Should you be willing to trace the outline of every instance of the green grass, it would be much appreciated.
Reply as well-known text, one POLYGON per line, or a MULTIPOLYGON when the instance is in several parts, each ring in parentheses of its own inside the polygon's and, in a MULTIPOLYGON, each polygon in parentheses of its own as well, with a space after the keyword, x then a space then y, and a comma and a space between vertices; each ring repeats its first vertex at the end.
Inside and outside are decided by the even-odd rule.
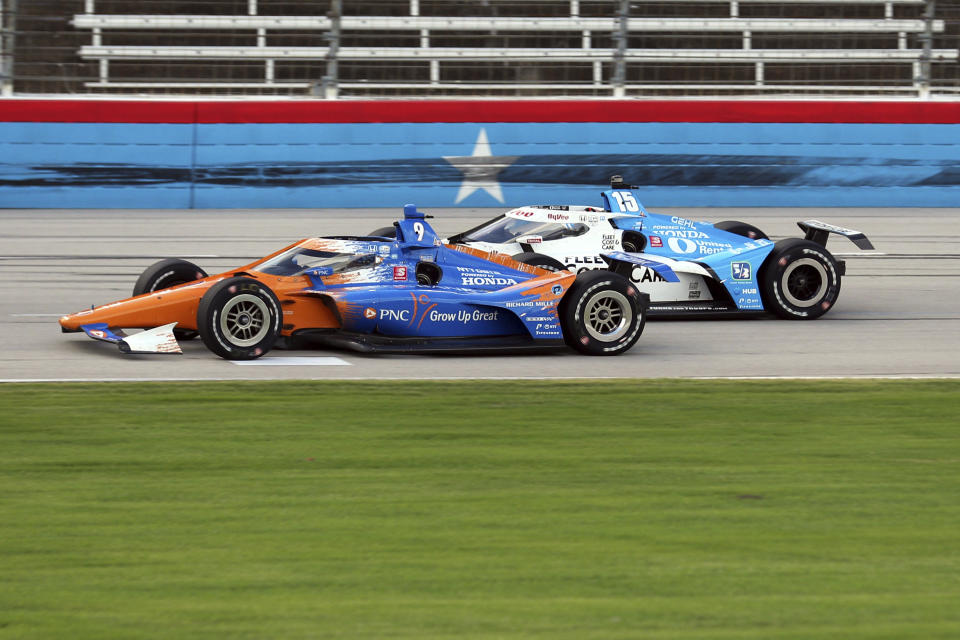
POLYGON ((436 383, 236 383, 1 385, 0 393, 0 638, 510 638, 581 639, 958 638, 960 622, 960 383, 945 381, 865 382, 687 382, 669 381, 436 383))

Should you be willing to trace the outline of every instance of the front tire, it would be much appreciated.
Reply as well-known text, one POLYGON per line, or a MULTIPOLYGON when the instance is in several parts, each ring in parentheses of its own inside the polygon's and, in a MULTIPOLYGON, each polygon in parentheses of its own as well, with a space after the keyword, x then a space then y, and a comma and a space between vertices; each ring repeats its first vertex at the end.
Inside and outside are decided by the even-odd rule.
POLYGON ((268 287, 253 279, 245 277, 235 277, 221 281, 210 288, 201 299, 197 314, 198 329, 203 343, 213 352, 223 358, 231 360, 250 360, 262 356, 272 348, 279 335, 282 315, 277 297, 268 287))
MULTIPOLYGON (((136 296, 163 290, 205 278, 208 274, 200 267, 188 261, 180 259, 165 259, 155 263, 144 270, 139 277, 134 286, 132 295, 136 296)), ((198 332, 194 330, 175 328, 173 332, 175 337, 179 341, 191 340, 197 337, 198 332)))
POLYGON ((641 253, 647 241, 642 234, 634 232, 624 232, 621 243, 621 247, 624 252, 631 253, 641 253))
POLYGON ((837 260, 821 245, 803 239, 794 238, 778 241, 764 264, 759 277, 765 307, 783 318, 809 320, 820 317, 834 305, 839 295, 841 284, 841 276, 837 260))
POLYGON ((646 321, 647 302, 635 285, 619 274, 599 269, 580 273, 560 305, 560 321, 566 343, 585 355, 619 355, 632 347, 641 335, 646 321))

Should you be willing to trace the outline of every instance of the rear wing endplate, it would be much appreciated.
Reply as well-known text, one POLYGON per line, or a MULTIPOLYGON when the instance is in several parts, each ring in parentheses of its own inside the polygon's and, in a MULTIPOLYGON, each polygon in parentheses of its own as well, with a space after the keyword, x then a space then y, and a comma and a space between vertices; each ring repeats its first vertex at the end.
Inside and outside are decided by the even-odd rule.
POLYGON ((862 232, 833 225, 816 220, 809 220, 797 223, 800 229, 804 231, 806 240, 812 241, 825 247, 830 233, 846 236, 859 248, 865 250, 873 250, 874 246, 872 244, 862 232))

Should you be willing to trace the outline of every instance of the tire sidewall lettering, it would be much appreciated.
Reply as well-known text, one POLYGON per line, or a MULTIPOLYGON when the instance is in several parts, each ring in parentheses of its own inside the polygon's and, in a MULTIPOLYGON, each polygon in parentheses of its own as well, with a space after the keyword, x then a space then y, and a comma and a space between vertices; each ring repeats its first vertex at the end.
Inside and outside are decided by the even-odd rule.
MULTIPOLYGON (((619 283, 611 279, 604 279, 591 284, 582 291, 578 292, 573 311, 573 319, 577 329, 577 338, 584 346, 593 351, 598 351, 602 353, 618 353, 625 350, 625 345, 631 346, 643 329, 645 322, 645 313, 639 301, 639 291, 633 283, 627 280, 629 286, 625 288, 619 283), (591 337, 586 330, 585 313, 585 307, 594 292, 602 288, 610 288, 624 295, 630 302, 634 316, 632 329, 612 343, 603 343, 591 337)), ((599 270, 585 269, 590 272, 599 270)))
POLYGON ((209 349, 229 359, 249 359, 258 357, 269 350, 279 335, 282 315, 277 301, 271 291, 263 284, 251 279, 241 278, 229 279, 217 284, 217 289, 210 298, 201 300, 201 308, 206 309, 202 336, 209 349), (270 330, 260 341, 253 345, 241 346, 233 343, 222 331, 220 321, 224 309, 230 305, 231 301, 241 295, 255 297, 265 305, 271 317, 267 320, 270 330))
POLYGON ((777 308, 771 310, 785 316, 800 319, 813 319, 821 316, 835 304, 839 295, 840 279, 835 260, 823 250, 809 246, 790 247, 781 253, 771 253, 770 273, 766 276, 768 281, 766 285, 773 297, 771 301, 777 308), (804 258, 814 261, 825 271, 827 282, 819 297, 808 306, 800 307, 791 302, 784 293, 785 278, 791 265, 804 258), (827 307, 823 308, 825 302, 827 307))

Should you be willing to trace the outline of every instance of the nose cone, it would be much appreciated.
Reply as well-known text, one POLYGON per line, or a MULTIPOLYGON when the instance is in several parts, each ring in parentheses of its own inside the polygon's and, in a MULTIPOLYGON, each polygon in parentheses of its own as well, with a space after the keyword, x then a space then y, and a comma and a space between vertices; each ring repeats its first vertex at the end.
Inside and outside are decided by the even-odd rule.
POLYGON ((76 332, 81 331, 81 326, 95 321, 89 317, 92 315, 92 310, 86 310, 73 314, 65 315, 59 318, 59 323, 61 327, 61 331, 65 333, 70 332, 76 332))

